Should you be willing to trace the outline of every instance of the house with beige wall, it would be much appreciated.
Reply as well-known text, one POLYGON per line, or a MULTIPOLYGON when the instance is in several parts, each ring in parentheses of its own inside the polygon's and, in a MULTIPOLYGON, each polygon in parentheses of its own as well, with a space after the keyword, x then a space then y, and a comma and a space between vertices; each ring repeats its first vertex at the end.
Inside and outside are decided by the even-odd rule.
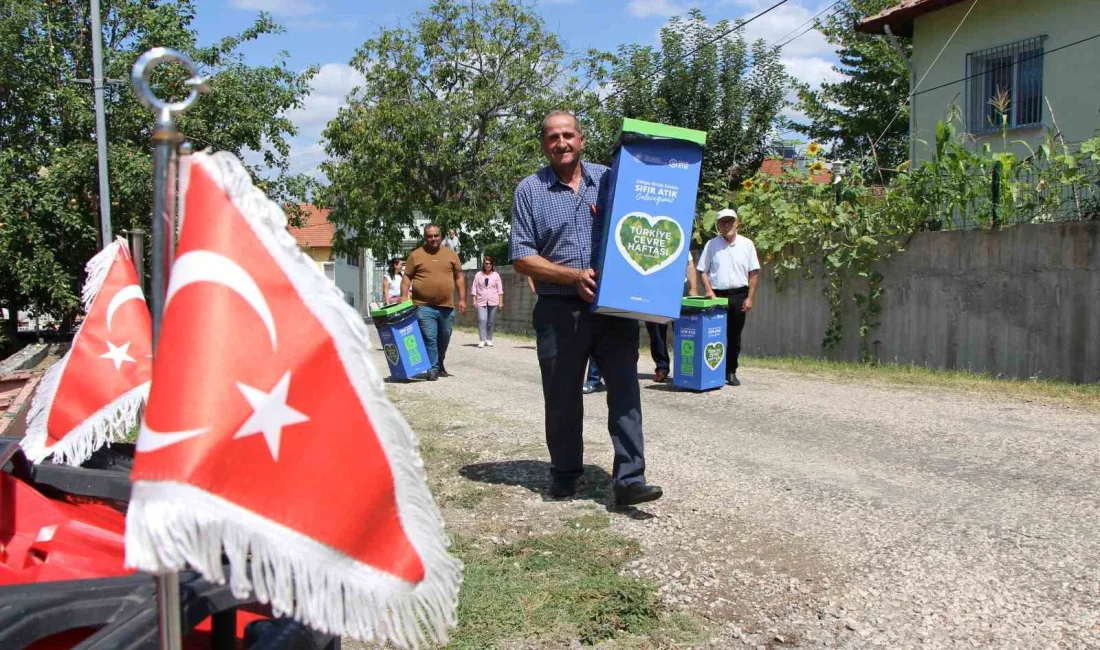
POLYGON ((950 106, 957 106, 976 148, 987 141, 996 149, 1002 144, 999 116, 989 101, 1001 91, 1010 97, 1008 141, 1022 140, 1034 147, 1046 140, 1046 129, 1056 126, 1068 143, 1078 143, 1094 136, 1100 121, 1100 0, 903 0, 896 5, 859 23, 857 30, 890 38, 911 38, 910 83, 910 159, 919 160, 930 158, 937 122, 946 118, 950 106))
POLYGON ((370 290, 374 282, 374 275, 378 272, 373 257, 365 251, 347 256, 336 256, 333 246, 334 226, 328 219, 329 210, 310 205, 304 204, 299 206, 302 210, 303 224, 300 228, 288 228, 289 232, 294 236, 300 248, 315 261, 327 278, 341 290, 346 302, 362 313, 366 313, 370 301, 379 299, 370 290), (360 292, 361 286, 367 291, 360 292))

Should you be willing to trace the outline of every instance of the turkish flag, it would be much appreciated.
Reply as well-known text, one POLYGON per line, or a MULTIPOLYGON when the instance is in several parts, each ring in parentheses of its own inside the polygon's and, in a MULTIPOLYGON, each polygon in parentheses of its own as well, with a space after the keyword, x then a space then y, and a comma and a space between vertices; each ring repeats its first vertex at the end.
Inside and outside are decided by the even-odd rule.
POLYGON ((86 266, 87 277, 83 292, 86 317, 75 335, 69 352, 48 371, 38 386, 29 412, 27 433, 21 443, 28 458, 37 463, 52 455, 54 461, 79 465, 110 440, 123 438, 137 423, 141 404, 148 393, 151 374, 151 318, 125 240, 118 238, 93 257, 86 266))
POLYGON ((183 217, 155 358, 151 393, 136 448, 127 523, 127 565, 154 573, 194 566, 211 580, 223 581, 221 551, 230 559, 232 591, 242 598, 252 591, 279 614, 289 614, 324 632, 413 646, 425 640, 442 641, 453 622, 462 565, 447 554, 442 522, 427 485, 414 434, 384 393, 381 378, 367 357, 368 331, 361 318, 287 232, 285 214, 254 186, 237 158, 224 154, 197 154, 184 161, 183 217))

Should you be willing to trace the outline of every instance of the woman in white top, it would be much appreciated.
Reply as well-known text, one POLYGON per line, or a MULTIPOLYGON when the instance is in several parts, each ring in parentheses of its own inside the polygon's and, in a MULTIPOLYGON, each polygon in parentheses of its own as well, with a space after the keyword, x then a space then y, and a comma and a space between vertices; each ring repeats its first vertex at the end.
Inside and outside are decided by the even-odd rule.
POLYGON ((383 276, 382 285, 382 289, 387 305, 400 302, 401 296, 402 272, 402 263, 401 259, 396 257, 390 260, 388 272, 383 276))

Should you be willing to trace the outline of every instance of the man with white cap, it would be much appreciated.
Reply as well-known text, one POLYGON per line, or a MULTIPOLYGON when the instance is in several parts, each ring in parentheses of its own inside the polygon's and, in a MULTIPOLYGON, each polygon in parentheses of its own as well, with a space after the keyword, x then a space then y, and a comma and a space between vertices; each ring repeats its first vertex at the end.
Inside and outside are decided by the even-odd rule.
POLYGON ((737 234, 739 220, 735 210, 729 208, 718 211, 717 224, 719 235, 706 242, 697 266, 705 294, 709 297, 724 297, 728 299, 726 382, 733 386, 741 385, 736 375, 741 345, 741 338, 747 315, 752 308, 759 277, 760 265, 754 243, 746 237, 737 234))

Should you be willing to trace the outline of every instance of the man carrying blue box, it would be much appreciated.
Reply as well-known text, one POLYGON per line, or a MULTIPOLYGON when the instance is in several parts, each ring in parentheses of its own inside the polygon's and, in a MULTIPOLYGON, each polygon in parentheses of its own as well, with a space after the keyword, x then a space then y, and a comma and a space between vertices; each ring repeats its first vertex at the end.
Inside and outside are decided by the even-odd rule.
POLYGON ((662 496, 661 488, 646 483, 640 393, 637 375, 639 329, 636 321, 593 313, 591 307, 596 291, 595 255, 607 201, 609 168, 580 161, 586 140, 574 115, 564 111, 552 111, 543 121, 540 137, 542 149, 550 164, 520 182, 515 191, 511 224, 510 256, 517 271, 534 279, 538 297, 533 316, 544 397, 546 439, 552 463, 551 495, 557 498, 571 497, 583 469, 583 412, 582 385, 589 356, 596 358, 608 390, 609 430, 615 451, 613 474, 615 501, 621 507, 656 500, 662 496))
POLYGON ((754 243, 749 239, 737 233, 739 222, 736 210, 728 208, 720 211, 717 216, 719 235, 706 242, 697 267, 707 297, 723 297, 728 299, 727 346, 727 384, 739 387, 740 382, 736 375, 743 331, 748 312, 752 309, 761 267, 754 243))

